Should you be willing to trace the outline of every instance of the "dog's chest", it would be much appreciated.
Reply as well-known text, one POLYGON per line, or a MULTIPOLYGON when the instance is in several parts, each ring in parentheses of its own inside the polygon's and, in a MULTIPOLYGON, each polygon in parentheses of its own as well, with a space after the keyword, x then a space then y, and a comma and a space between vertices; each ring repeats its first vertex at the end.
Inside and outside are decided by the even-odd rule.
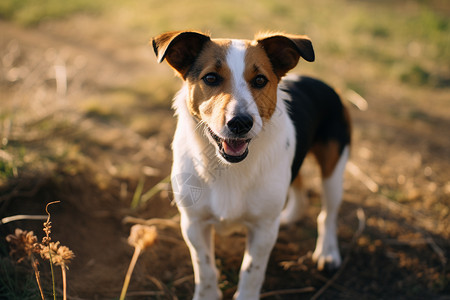
POLYGON ((209 200, 211 217, 218 222, 232 222, 236 220, 240 219, 246 214, 248 206, 248 195, 239 187, 234 184, 232 181, 225 181, 217 182, 210 191, 210 195, 209 200))
POLYGON ((216 180, 208 184, 205 188, 201 201, 202 205, 198 207, 200 213, 206 215, 210 222, 217 224, 227 225, 237 223, 251 222, 263 218, 275 218, 282 209, 286 197, 290 174, 287 164, 283 164, 273 166, 274 172, 259 173, 260 169, 255 167, 254 172, 246 172, 234 170, 229 170, 216 178, 216 180))

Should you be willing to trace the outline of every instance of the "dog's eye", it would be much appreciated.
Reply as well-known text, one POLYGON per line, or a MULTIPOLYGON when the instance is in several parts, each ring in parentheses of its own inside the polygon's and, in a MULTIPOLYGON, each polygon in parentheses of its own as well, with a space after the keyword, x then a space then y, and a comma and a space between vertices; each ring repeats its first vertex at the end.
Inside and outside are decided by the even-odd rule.
POLYGON ((210 86, 216 86, 220 84, 222 80, 222 78, 216 73, 208 73, 202 78, 205 83, 206 84, 210 86))
POLYGON ((265 87, 268 82, 268 79, 263 75, 257 75, 252 81, 251 83, 254 88, 260 88, 258 89, 265 87))

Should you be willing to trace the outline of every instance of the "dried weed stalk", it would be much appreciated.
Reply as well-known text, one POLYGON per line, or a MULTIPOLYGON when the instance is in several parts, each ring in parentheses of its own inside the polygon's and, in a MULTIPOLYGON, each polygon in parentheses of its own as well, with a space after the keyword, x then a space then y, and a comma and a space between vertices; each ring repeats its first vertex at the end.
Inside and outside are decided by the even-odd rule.
POLYGON ((156 227, 137 224, 131 227, 130 234, 128 239, 128 243, 135 248, 135 250, 128 269, 127 272, 120 297, 120 300, 124 300, 125 298, 129 283, 135 266, 138 258, 141 252, 154 244, 158 236, 156 227))
MULTIPOLYGON (((51 262, 51 265, 61 266, 63 285, 63 299, 66 300, 67 298, 67 290, 66 269, 68 269, 67 264, 74 258, 74 254, 68 247, 60 245, 60 241, 56 242, 49 242, 47 246, 41 245, 40 254, 42 258, 51 262)), ((53 272, 52 274, 52 280, 53 278, 53 272)), ((53 284, 54 286, 54 279, 53 284)))
POLYGON ((63 300, 67 299, 66 292, 67 288, 66 275, 67 264, 74 258, 74 254, 68 247, 60 245, 60 242, 51 242, 51 223, 50 219, 51 215, 48 211, 48 206, 60 201, 56 201, 47 204, 46 209, 48 216, 43 229, 45 233, 41 243, 36 242, 39 241, 32 231, 28 232, 17 228, 14 234, 7 235, 6 239, 9 244, 11 249, 10 256, 21 262, 26 259, 29 259, 33 268, 42 299, 45 300, 40 279, 39 271, 38 269, 39 263, 35 255, 40 254, 41 258, 45 260, 49 260, 52 274, 53 294, 53 298, 56 299, 55 279, 53 269, 53 265, 61 266, 63 283, 63 300))

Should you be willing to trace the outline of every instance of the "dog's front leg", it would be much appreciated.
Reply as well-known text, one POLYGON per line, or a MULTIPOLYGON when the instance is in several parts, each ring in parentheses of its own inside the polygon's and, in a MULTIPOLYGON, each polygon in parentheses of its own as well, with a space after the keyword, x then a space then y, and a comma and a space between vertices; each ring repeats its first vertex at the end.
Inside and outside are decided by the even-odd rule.
POLYGON ((247 245, 242 264, 240 274, 240 278, 237 292, 234 296, 234 299, 239 300, 248 300, 259 299, 260 291, 265 277, 265 273, 270 254, 277 238, 279 226, 279 218, 272 220, 265 220, 248 227, 248 236, 247 245))
POLYGON ((222 297, 220 289, 218 288, 217 281, 218 273, 215 264, 215 260, 213 242, 213 226, 201 220, 191 218, 185 214, 181 213, 181 228, 183 236, 189 248, 194 271, 195 283, 195 291, 193 299, 198 300, 202 299, 209 300, 221 299, 222 297))

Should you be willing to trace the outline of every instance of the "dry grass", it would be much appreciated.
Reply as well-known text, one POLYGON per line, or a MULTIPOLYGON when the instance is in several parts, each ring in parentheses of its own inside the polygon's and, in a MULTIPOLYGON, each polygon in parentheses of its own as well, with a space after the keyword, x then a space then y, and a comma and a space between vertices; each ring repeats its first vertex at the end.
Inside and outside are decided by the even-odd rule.
POLYGON ((45 236, 43 238, 41 243, 39 243, 37 238, 32 231, 24 231, 18 228, 15 229, 15 233, 6 236, 6 240, 10 245, 11 250, 9 255, 19 263, 25 260, 29 260, 31 266, 34 271, 36 280, 42 300, 45 300, 42 283, 40 278, 39 263, 36 257, 38 254, 44 261, 48 260, 50 264, 53 290, 52 291, 53 298, 56 299, 55 281, 56 281, 52 265, 61 266, 63 286, 63 299, 66 300, 67 296, 66 269, 68 265, 74 257, 74 254, 68 247, 60 245, 59 241, 55 242, 51 242, 51 223, 50 219, 51 215, 48 211, 48 206, 59 202, 61 201, 56 201, 47 204, 45 209, 48 215, 46 222, 43 223, 45 236))
POLYGON ((152 226, 141 225, 137 224, 132 226, 130 231, 130 235, 128 239, 128 243, 135 248, 135 250, 125 277, 125 279, 120 297, 120 300, 125 300, 126 295, 131 277, 136 264, 138 258, 142 251, 154 244, 157 238, 157 232, 156 227, 152 226))

